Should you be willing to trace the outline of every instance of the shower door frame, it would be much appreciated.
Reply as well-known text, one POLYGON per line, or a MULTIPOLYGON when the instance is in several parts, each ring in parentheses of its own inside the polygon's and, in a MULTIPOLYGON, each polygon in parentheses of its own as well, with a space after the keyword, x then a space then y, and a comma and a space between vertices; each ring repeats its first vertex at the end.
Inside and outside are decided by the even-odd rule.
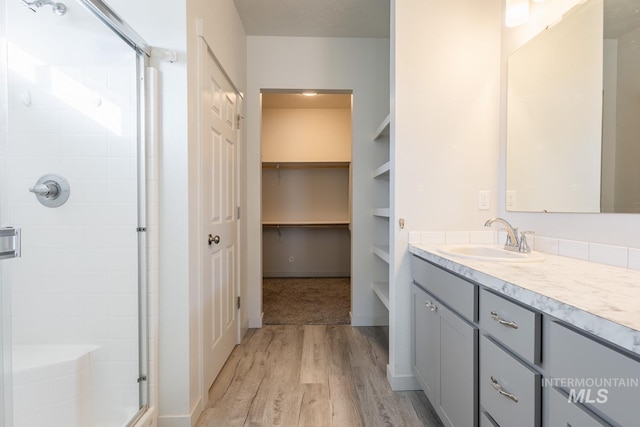
MULTIPOLYGON (((133 426, 149 408, 148 357, 148 312, 147 243, 146 232, 147 228, 146 157, 147 90, 145 76, 152 48, 122 19, 106 4, 101 0, 74 0, 83 6, 100 21, 110 29, 136 52, 137 138, 137 220, 138 302, 138 329, 139 411, 128 422, 127 426, 133 426)), ((3 309, 0 319, 0 368, 3 374, 0 378, 0 427, 5 427, 5 421, 12 422, 12 400, 10 395, 11 379, 10 361, 4 360, 11 347, 10 337, 4 336, 10 331, 5 321, 6 310, 3 309)), ((1 73, 6 73, 8 65, 6 48, 7 38, 4 29, 7 18, 6 0, 0 0, 0 19, 2 26, 0 33, 0 52, 3 56, 0 60, 1 73)), ((10 295, 6 285, 0 276, 0 304, 8 305, 6 300, 10 295)), ((4 143, 7 135, 0 135, 0 143, 4 143)), ((0 117, 0 123, 6 123, 6 116, 0 117)), ((0 79, 0 84, 9 82, 0 79)))
MULTIPOLYGON (((0 427, 8 427, 12 425, 12 408, 13 404, 11 392, 12 386, 11 375, 11 331, 10 326, 11 314, 9 286, 5 283, 6 277, 1 265, 0 267, 0 427)), ((7 39, 6 35, 7 21, 7 9, 5 0, 0 0, 0 92, 0 128, 5 130, 0 135, 0 151, 7 148, 8 130, 8 82, 7 39)), ((0 226, 4 218, 5 194, 4 188, 0 188, 3 194, 0 194, 0 226)), ((1 163, 0 180, 8 177, 3 175, 6 171, 6 163, 1 163)), ((8 159, 3 159, 0 155, 0 162, 8 162, 8 159)))
POLYGON ((138 310, 139 322, 138 339, 139 373, 138 379, 139 387, 139 402, 140 408, 137 414, 128 422, 127 426, 133 426, 139 420, 149 407, 148 355, 148 305, 147 296, 148 290, 147 267, 146 205, 147 201, 146 190, 146 128, 147 118, 146 113, 147 87, 145 79, 145 71, 148 66, 152 48, 122 19, 107 5, 102 0, 77 0, 132 48, 136 51, 137 57, 136 71, 137 79, 136 85, 137 99, 137 215, 138 255, 138 310))

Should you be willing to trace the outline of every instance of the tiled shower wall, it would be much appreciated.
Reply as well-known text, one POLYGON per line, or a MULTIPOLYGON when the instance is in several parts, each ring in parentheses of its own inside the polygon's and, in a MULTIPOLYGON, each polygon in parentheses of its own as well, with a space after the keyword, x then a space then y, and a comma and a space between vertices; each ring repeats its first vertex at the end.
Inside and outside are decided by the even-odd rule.
POLYGON ((9 37, 9 205, 7 223, 22 228, 23 257, 14 261, 11 272, 14 344, 95 344, 101 348, 91 355, 92 382, 95 425, 121 425, 138 410, 138 310, 136 188, 136 54, 122 43, 122 53, 107 52, 102 62, 99 55, 82 55, 82 42, 75 47, 80 55, 71 61, 55 62, 70 55, 52 53, 45 58, 39 57, 9 37), (70 182, 71 194, 67 203, 58 208, 44 207, 28 190, 39 177, 49 172, 64 176, 70 182))

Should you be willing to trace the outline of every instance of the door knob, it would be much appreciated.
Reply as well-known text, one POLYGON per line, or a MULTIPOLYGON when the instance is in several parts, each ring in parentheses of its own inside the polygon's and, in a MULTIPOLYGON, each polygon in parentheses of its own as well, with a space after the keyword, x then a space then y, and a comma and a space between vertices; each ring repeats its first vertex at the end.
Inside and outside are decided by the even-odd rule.
POLYGON ((208 237, 208 244, 210 245, 213 243, 217 244, 220 242, 220 238, 218 235, 214 236, 211 234, 209 234, 208 237))

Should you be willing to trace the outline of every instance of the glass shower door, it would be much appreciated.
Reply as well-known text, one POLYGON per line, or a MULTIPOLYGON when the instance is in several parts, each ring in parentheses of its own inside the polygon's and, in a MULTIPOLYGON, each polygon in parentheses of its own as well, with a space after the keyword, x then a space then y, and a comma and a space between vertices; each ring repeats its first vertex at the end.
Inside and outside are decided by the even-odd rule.
POLYGON ((6 163, 2 178, 6 196, 4 223, 22 228, 22 257, 11 261, 2 278, 11 288, 11 311, 13 427, 44 425, 52 427, 127 426, 146 404, 139 398, 147 380, 140 359, 142 334, 140 310, 145 305, 139 294, 139 277, 144 277, 144 255, 140 211, 144 211, 143 182, 139 181, 141 135, 140 104, 144 54, 117 30, 124 26, 100 0, 68 0, 61 3, 16 0, 7 2, 7 67, 8 95, 6 163))

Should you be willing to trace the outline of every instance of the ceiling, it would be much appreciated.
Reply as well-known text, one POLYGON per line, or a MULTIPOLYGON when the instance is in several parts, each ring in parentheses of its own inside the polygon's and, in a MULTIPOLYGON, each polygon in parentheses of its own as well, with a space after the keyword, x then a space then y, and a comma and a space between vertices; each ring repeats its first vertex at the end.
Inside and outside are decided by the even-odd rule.
POLYGON ((617 39, 639 28, 640 26, 640 3, 636 0, 604 0, 604 39, 617 39))
POLYGON ((289 91, 285 92, 262 92, 262 108, 292 108, 296 109, 307 108, 319 108, 332 109, 351 108, 351 93, 327 93, 317 92, 317 96, 308 97, 301 94, 302 91, 289 91))
POLYGON ((254 36, 328 37, 344 37, 385 38, 389 37, 389 25, 390 21, 389 6, 389 0, 234 0, 237 9, 247 35, 254 36))

